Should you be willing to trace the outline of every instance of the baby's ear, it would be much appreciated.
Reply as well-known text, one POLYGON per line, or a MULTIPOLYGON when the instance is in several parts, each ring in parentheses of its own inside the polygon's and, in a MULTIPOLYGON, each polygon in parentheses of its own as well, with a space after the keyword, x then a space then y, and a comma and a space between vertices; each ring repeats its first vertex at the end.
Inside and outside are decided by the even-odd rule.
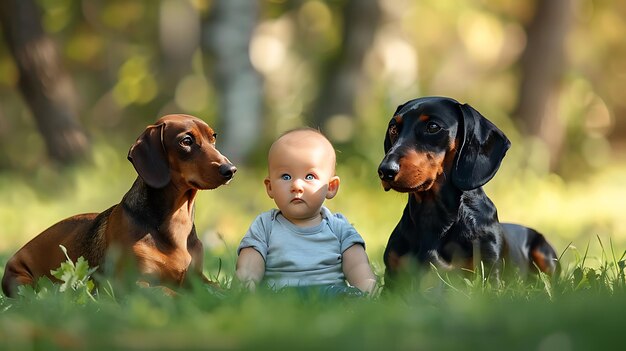
POLYGON ((273 199, 273 194, 270 179, 265 177, 264 182, 266 190, 267 193, 270 198, 273 199))
POLYGON ((328 191, 326 195, 327 200, 328 199, 332 199, 337 193, 339 188, 340 183, 340 179, 338 176, 334 176, 329 180, 328 187, 328 191))

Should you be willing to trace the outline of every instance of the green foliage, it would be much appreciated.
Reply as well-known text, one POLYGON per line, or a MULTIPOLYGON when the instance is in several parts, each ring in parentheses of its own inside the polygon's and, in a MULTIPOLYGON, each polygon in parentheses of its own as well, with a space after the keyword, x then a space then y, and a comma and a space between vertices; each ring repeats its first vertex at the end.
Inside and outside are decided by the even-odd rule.
POLYGON ((67 253, 67 249, 63 246, 59 245, 61 249, 67 258, 58 269, 51 271, 51 274, 62 282, 59 288, 59 292, 64 292, 71 293, 75 301, 80 304, 86 303, 88 299, 93 299, 92 293, 95 287, 93 280, 92 281, 91 276, 97 269, 98 267, 90 268, 88 263, 83 256, 79 257, 75 264, 69 257, 67 253))
MULTIPOLYGON (((261 290, 253 294, 228 284, 218 288, 195 284, 171 298, 161 290, 136 287, 113 299, 108 294, 90 295, 87 290, 91 268, 82 260, 65 262, 54 274, 64 282, 58 285, 42 279, 36 289, 22 288, 18 299, 0 298, 0 348, 17 349, 29 348, 50 350, 83 349, 258 349, 287 350, 351 349, 374 350, 454 349, 520 350, 535 349, 603 349, 623 343, 619 330, 626 305, 626 291, 624 283, 624 261, 620 259, 617 265, 607 260, 600 268, 585 267, 586 256, 577 256, 574 265, 553 278, 543 275, 524 280, 511 277, 495 285, 489 278, 489 273, 481 269, 463 276, 432 271, 416 279, 414 273, 407 277, 402 288, 371 298, 331 298, 313 293, 303 294, 296 291, 277 293, 261 290), (81 300, 76 298, 84 293, 91 297, 81 300)), ((223 280, 230 283, 229 273, 223 280)))
POLYGON ((63 245, 59 245, 68 260, 61 263, 60 267, 51 271, 52 276, 59 280, 62 284, 54 284, 51 280, 46 277, 41 277, 34 286, 23 285, 18 287, 18 295, 26 300, 44 300, 56 297, 60 297, 71 304, 83 305, 91 301, 96 301, 93 295, 95 291, 95 283, 90 277, 97 269, 97 267, 90 268, 88 263, 81 255, 75 263, 68 257, 67 250, 63 245))

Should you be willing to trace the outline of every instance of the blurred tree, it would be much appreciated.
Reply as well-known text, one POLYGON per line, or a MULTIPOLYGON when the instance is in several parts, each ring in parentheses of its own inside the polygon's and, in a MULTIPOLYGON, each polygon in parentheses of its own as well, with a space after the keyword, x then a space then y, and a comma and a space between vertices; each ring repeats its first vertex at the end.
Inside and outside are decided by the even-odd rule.
POLYGON ((309 118, 314 126, 324 128, 326 121, 335 116, 343 116, 354 117, 354 105, 358 91, 366 83, 362 65, 364 58, 371 47, 378 28, 378 24, 381 17, 381 10, 377 0, 348 0, 342 11, 343 20, 342 43, 339 50, 333 59, 329 60, 323 70, 321 77, 320 89, 313 115, 309 118))
POLYGON ((537 0, 534 16, 527 28, 527 44, 524 52, 520 60, 522 75, 520 83, 519 97, 516 111, 513 115, 524 134, 536 137, 543 141, 549 151, 550 167, 551 172, 557 170, 563 147, 566 126, 562 123, 557 109, 560 88, 566 65, 564 46, 572 17, 572 0, 537 0))
POLYGON ((253 32, 258 21, 259 5, 257 1, 241 0, 215 0, 210 15, 203 25, 203 47, 214 59, 213 71, 215 83, 219 96, 219 118, 220 124, 217 131, 220 136, 220 150, 235 163, 245 162, 246 158, 257 144, 260 137, 261 121, 263 115, 262 92, 261 78, 250 63, 249 46, 253 32))
POLYGON ((160 2, 159 21, 159 38, 160 44, 162 65, 159 69, 164 74, 167 85, 174 85, 183 77, 191 71, 190 63, 195 53, 199 48, 200 26, 200 17, 197 10, 190 1, 164 0, 160 2))
POLYGON ((86 157, 90 148, 90 143, 76 115, 76 93, 74 89, 72 80, 63 68, 55 43, 43 30, 41 23, 41 15, 39 9, 33 0, 5 0, 0 2, 0 20, 4 34, 5 40, 13 56, 19 72, 19 88, 35 119, 39 130, 45 141, 49 156, 55 161, 62 164, 68 164, 86 157))

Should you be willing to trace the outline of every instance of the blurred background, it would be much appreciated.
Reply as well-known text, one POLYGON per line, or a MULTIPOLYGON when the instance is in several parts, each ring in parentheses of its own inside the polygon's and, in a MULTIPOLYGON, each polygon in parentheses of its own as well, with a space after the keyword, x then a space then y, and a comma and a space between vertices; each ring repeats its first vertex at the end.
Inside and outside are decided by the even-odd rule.
POLYGON ((380 269, 384 246, 404 207, 406 195, 383 192, 376 175, 386 126, 397 105, 423 95, 444 95, 472 105, 505 132, 513 144, 495 178, 485 186, 503 221, 523 222, 545 233, 561 253, 571 244, 564 257, 583 255, 587 247, 596 255, 622 255, 626 241, 626 223, 622 218, 626 173, 626 2, 615 0, 486 1, 422 0, 171 0, 149 1, 121 0, 3 0, 0 4, 0 251, 7 255, 53 223, 74 213, 99 212, 120 201, 136 175, 126 156, 129 147, 148 124, 167 113, 186 113, 198 116, 217 129, 219 149, 240 168, 232 184, 200 195, 197 202, 196 226, 210 252, 227 263, 234 261, 234 249, 255 215, 274 206, 262 187, 267 147, 284 130, 303 125, 320 128, 336 146, 342 187, 339 196, 327 203, 331 210, 343 212, 365 237, 372 263, 380 269))

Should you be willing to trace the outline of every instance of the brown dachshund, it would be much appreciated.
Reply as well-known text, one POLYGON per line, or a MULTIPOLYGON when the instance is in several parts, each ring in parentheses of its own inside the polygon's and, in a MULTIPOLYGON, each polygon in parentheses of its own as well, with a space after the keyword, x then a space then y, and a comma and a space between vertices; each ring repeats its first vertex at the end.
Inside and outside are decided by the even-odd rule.
POLYGON ((514 267, 522 276, 537 269, 551 274, 558 268, 556 252, 543 235, 532 229, 515 224, 500 224, 496 208, 481 187, 495 175, 510 144, 503 132, 470 106, 445 97, 425 97, 410 101, 398 107, 387 128, 384 144, 385 155, 378 170, 384 189, 408 193, 408 202, 400 220, 390 237, 384 253, 386 286, 390 284, 405 262, 413 260, 426 268, 431 264, 443 270, 464 268, 473 270, 480 261, 484 262, 490 276, 498 281, 503 261, 506 267, 514 267))
POLYGON ((66 246, 70 260, 76 261, 82 255, 91 266, 112 267, 116 274, 125 274, 119 271, 129 270, 140 274, 142 286, 151 283, 179 286, 187 279, 189 271, 201 279, 208 281, 203 274, 203 246, 196 233, 194 223, 194 201, 198 190, 213 189, 227 183, 233 178, 236 168, 215 148, 216 134, 205 122, 193 116, 176 114, 164 116, 153 125, 148 126, 131 147, 128 156, 139 176, 120 202, 103 212, 76 215, 55 224, 34 238, 23 247, 7 262, 2 282, 3 292, 8 296, 15 296, 17 286, 24 284, 33 285, 39 277, 46 276, 53 280, 50 271, 57 268, 66 258, 58 245, 66 246))

